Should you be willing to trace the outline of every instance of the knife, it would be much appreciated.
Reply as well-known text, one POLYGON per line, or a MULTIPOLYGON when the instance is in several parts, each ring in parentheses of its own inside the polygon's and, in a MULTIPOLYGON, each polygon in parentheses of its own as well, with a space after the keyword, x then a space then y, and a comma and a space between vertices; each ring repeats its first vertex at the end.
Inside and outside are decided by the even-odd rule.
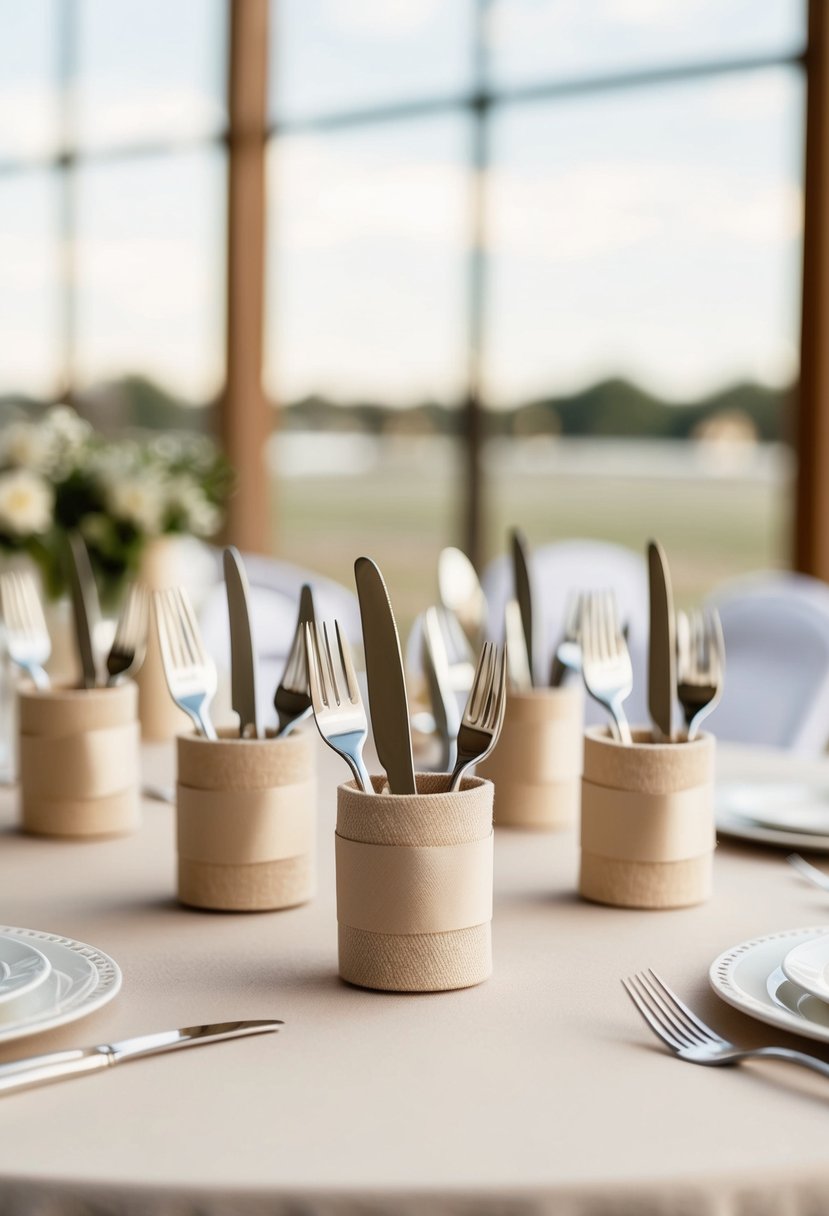
POLYGON ((98 595, 87 547, 79 533, 70 533, 67 557, 67 565, 71 597, 75 636, 81 664, 83 688, 94 689, 98 683, 98 675, 93 644, 93 631, 100 618, 98 595))
POLYGON ((515 599, 510 599, 505 606, 505 641, 506 667, 510 688, 517 692, 529 692, 532 687, 532 682, 524 632, 519 605, 515 599))
POLYGON ((193 1026, 90 1047, 56 1052, 30 1057, 0 1065, 0 1095, 80 1075, 100 1071, 125 1061, 188 1047, 258 1034, 275 1032, 284 1023, 279 1020, 250 1020, 193 1026))
POLYGON ((649 711, 656 728, 654 738, 672 740, 672 721, 675 690, 675 619, 669 569, 664 551, 657 541, 649 541, 647 551, 648 559, 650 616, 649 621, 648 692, 649 711))
POLYGON ((387 775, 392 794, 415 794, 416 790, 406 687, 398 633, 387 589, 380 570, 370 558, 360 556, 355 563, 355 574, 361 618, 373 738, 378 755, 387 775))
POLYGON ((251 630, 248 581, 240 555, 236 547, 225 548, 223 558, 230 630, 231 664, 231 700, 233 709, 240 717, 240 737, 259 738, 259 728, 256 703, 256 663, 251 630))
POLYGON ((515 595, 520 611, 520 617, 525 640, 531 685, 535 683, 534 674, 534 660, 535 656, 533 622, 532 590, 529 569, 528 547, 523 535, 517 528, 511 531, 511 544, 515 595))

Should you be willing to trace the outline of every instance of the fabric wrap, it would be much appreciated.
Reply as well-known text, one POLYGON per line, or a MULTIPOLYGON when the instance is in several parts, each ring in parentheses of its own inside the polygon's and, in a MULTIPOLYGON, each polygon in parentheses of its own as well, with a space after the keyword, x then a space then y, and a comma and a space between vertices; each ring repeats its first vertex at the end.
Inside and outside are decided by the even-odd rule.
POLYGON ((713 850, 716 844, 713 801, 714 738, 704 734, 691 742, 651 743, 648 730, 633 731, 633 745, 624 745, 611 738, 605 728, 589 728, 585 738, 585 767, 582 789, 580 893, 587 899, 621 906, 663 908, 699 903, 710 895, 713 850))
POLYGON ((316 790, 311 733, 303 729, 285 738, 243 739, 225 730, 215 742, 193 734, 178 737, 177 831, 179 900, 187 905, 229 911, 276 910, 301 904, 312 897, 315 887, 315 813, 316 790))
POLYGON ((134 830, 139 824, 139 758, 140 732, 137 720, 137 690, 129 680, 109 688, 81 689, 59 687, 45 690, 22 689, 19 701, 19 758, 21 822, 24 830, 43 835, 78 836, 116 835, 134 830))
POLYGON ((490 756, 477 767, 478 774, 492 781, 495 787, 494 813, 496 826, 549 830, 556 830, 572 825, 578 816, 582 762, 583 718, 583 692, 577 684, 556 688, 542 688, 508 694, 504 721, 499 741, 490 756))
POLYGON ((336 845, 340 977, 362 987, 394 991, 440 991, 478 985, 492 973, 491 934, 493 861, 492 784, 478 777, 465 779, 460 790, 449 794, 446 774, 423 773, 416 776, 418 795, 381 794, 385 779, 373 777, 375 795, 364 794, 353 782, 339 788, 336 845))

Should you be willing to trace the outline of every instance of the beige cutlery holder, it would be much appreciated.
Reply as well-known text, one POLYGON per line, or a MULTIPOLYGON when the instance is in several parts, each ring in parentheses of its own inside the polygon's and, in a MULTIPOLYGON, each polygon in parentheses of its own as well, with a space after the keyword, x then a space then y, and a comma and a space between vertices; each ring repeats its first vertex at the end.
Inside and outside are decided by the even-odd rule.
POLYGON ((65 837, 88 837, 124 834, 137 829, 140 819, 139 770, 140 729, 137 718, 137 689, 132 682, 126 681, 110 688, 80 689, 75 688, 21 689, 19 695, 19 774, 21 825, 26 832, 65 837))
POLYGON ((315 892, 315 836, 316 784, 311 733, 302 729, 282 739, 241 739, 227 730, 215 742, 193 734, 178 737, 177 832, 179 901, 188 906, 225 911, 265 911, 292 907, 309 901, 315 892))
POLYGON ((556 688, 539 688, 532 691, 508 694, 503 726, 498 743, 488 758, 477 766, 476 772, 494 783, 494 814, 496 826, 540 830, 558 830, 572 825, 578 818, 582 766, 583 712, 583 692, 579 685, 556 688))
POLYGON ((623 907, 659 909, 681 907, 701 903, 711 895, 713 849, 716 844, 713 803, 715 743, 713 736, 702 733, 693 742, 653 743, 648 730, 633 730, 633 745, 624 745, 612 739, 604 726, 586 730, 584 748, 584 775, 582 785, 580 894, 591 901, 623 907))
MULTIPOLYGON (((492 784, 479 778, 467 778, 458 792, 447 792, 449 778, 446 774, 423 773, 416 776, 418 795, 365 794, 353 782, 338 788, 336 854, 340 978, 361 987, 398 992, 437 992, 473 986, 486 980, 492 973, 491 934, 493 868, 492 784)), ((372 778, 376 792, 384 788, 385 778, 372 778)))

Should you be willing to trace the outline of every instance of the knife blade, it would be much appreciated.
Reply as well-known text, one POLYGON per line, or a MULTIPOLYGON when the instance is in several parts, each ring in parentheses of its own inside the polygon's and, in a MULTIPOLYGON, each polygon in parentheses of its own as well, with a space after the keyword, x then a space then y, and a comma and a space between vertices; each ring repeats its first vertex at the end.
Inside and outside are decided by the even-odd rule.
POLYGON ((370 558, 360 556, 355 563, 355 576, 361 617, 372 730, 376 750, 387 775, 391 792, 395 794, 415 794, 416 790, 406 687, 399 638, 388 592, 380 570, 370 558))
POLYGON ((529 567, 528 546, 522 533, 517 528, 511 531, 511 545, 515 595, 520 611, 521 622, 525 640, 531 685, 535 685, 535 658, 532 590, 529 567))
POLYGON ((283 1021, 274 1019, 262 1019, 193 1026, 85 1048, 54 1052, 43 1055, 30 1057, 0 1065, 0 1095, 72 1077, 102 1070, 126 1061, 193 1046, 259 1034, 277 1032, 283 1021))
POLYGON ((83 688, 94 689, 98 683, 98 675, 93 643, 93 631, 100 618, 100 609, 97 590, 87 548, 79 533, 69 533, 67 565, 75 635, 81 666, 83 688))
POLYGON ((241 737, 259 738, 256 695, 256 662, 251 629, 248 580, 238 549, 232 546, 224 550, 223 560, 230 629, 231 667, 231 701, 233 710, 239 715, 241 737))
POLYGON ((658 541, 648 542, 649 605, 648 708, 659 738, 672 740, 672 724, 675 689, 675 617, 669 569, 664 551, 658 541))

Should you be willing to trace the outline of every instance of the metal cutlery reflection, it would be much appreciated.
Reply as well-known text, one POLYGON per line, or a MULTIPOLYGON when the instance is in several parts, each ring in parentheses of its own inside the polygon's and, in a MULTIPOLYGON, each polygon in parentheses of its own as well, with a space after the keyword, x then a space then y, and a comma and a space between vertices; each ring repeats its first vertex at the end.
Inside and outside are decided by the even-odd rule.
POLYGON ((610 712, 614 735, 621 743, 632 744, 630 728, 623 707, 623 701, 631 694, 633 681, 631 660, 624 636, 619 626, 615 597, 612 592, 586 592, 583 599, 581 636, 582 672, 586 688, 589 694, 610 712))
POLYGON ((231 704, 239 719, 240 738, 259 738, 259 728, 256 691, 256 661, 252 633, 248 581, 239 551, 232 546, 224 549, 223 560, 230 634, 231 666, 231 704))
POLYGON ((106 662, 108 675, 107 686, 113 686, 139 668, 143 660, 146 646, 148 622, 148 591, 142 584, 133 583, 128 587, 124 604, 118 621, 114 638, 106 662))
POLYGON ((163 667, 170 695, 176 704, 191 717, 198 732, 208 739, 215 740, 218 736, 209 714, 209 705, 217 689, 217 673, 215 665, 204 649, 200 631, 187 592, 179 586, 152 592, 156 625, 163 667))
POLYGON ((305 626, 315 622, 315 611, 311 587, 307 583, 301 588, 297 623, 283 674, 274 694, 274 705, 279 721, 277 736, 288 735, 294 728, 309 717, 312 712, 312 704, 308 678, 308 666, 306 655, 305 626))
POLYGON ((721 623, 717 610, 707 609, 703 611, 696 610, 688 614, 678 612, 676 618, 677 681, 677 693, 687 725, 687 738, 691 740, 695 737, 702 722, 716 707, 722 696, 725 649, 721 623))
POLYGON ((93 640, 96 627, 100 619, 100 608, 97 589, 87 548, 79 533, 70 533, 68 540, 68 572, 76 642, 81 663, 83 687, 89 689, 98 686, 98 672, 93 640))
POLYGON ((368 724, 347 639, 342 635, 339 624, 335 620, 336 651, 332 650, 327 625, 320 626, 313 622, 306 624, 305 631, 308 677, 315 720, 322 739, 347 762, 361 790, 370 794, 375 793, 362 755, 368 732, 368 724))
POLYGON ((555 650, 552 660, 549 683, 551 687, 560 687, 568 670, 580 674, 582 665, 581 648, 579 638, 581 629, 582 597, 580 593, 570 592, 567 598, 565 612, 565 622, 563 635, 555 650))
POLYGON ((0 1094, 5 1094, 72 1077, 97 1072, 127 1061, 189 1047, 260 1034, 277 1032, 279 1027, 284 1024, 281 1020, 269 1019, 208 1024, 183 1028, 90 1047, 54 1052, 22 1059, 0 1065, 0 1094))
POLYGON ((805 1053, 785 1047, 772 1046, 749 1049, 742 1049, 719 1035, 702 1021, 651 969, 622 981, 624 987, 638 1011, 653 1033, 680 1059, 705 1066, 724 1066, 735 1065, 750 1058, 766 1058, 777 1059, 803 1066, 829 1078, 829 1064, 805 1053))
POLYGON ((487 611, 486 599, 474 566, 465 553, 455 547, 446 547, 440 553, 438 563, 438 593, 441 604, 459 623, 471 649, 472 657, 471 664, 474 672, 474 654, 481 642, 485 628, 487 611))
POLYGON ((533 608, 533 596, 530 572, 530 565, 528 545, 522 533, 517 528, 511 531, 511 545, 515 598, 519 606, 521 623, 525 644, 531 686, 535 684, 535 624, 533 608))
POLYGON ((533 688, 525 637, 519 605, 516 600, 510 599, 505 606, 505 643, 507 670, 510 688, 518 692, 526 692, 533 688))
POLYGON ((0 576, 0 612, 3 621, 6 645, 10 659, 28 675, 38 689, 49 688, 50 680, 43 666, 51 654, 51 643, 41 603, 33 577, 29 572, 10 571, 0 576))
POLYGON ((506 704, 507 688, 507 655, 504 649, 499 656, 498 649, 493 642, 486 642, 481 652, 471 692, 462 719, 457 741, 457 760, 449 785, 450 792, 458 789, 464 775, 471 766, 483 760, 494 749, 501 731, 506 704))
POLYGON ((436 729, 441 743, 441 754, 439 762, 439 772, 452 772, 457 756, 457 739, 461 717, 455 692, 452 686, 442 618, 447 615, 446 611, 430 606, 424 615, 423 626, 423 665, 430 696, 436 729))
POLYGON ((798 854, 794 853, 787 856, 786 860, 803 878, 822 891, 829 891, 829 877, 798 854))

